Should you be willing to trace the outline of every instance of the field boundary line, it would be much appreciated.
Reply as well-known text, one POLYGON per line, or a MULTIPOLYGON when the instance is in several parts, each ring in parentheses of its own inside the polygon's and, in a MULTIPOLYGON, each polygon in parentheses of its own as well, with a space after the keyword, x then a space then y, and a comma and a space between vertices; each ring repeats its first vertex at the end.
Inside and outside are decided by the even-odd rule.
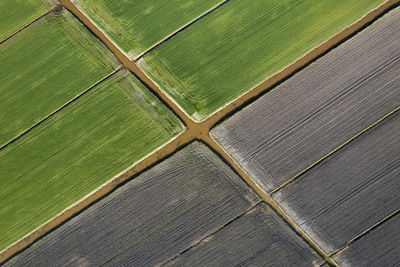
POLYGON ((139 68, 113 41, 101 30, 97 27, 95 23, 88 18, 71 0, 60 0, 61 4, 68 10, 84 25, 99 39, 100 39, 122 64, 125 67, 137 77, 142 83, 146 85, 148 89, 152 91, 159 100, 172 110, 173 113, 187 126, 193 125, 194 121, 170 98, 145 74, 139 68))
POLYGON ((367 14, 329 39, 307 53, 288 66, 267 79, 215 112, 207 118, 200 122, 195 122, 182 110, 178 104, 165 93, 115 44, 70 0, 61 0, 61 5, 67 9, 107 47, 125 67, 134 75, 165 105, 186 125, 186 130, 136 163, 84 197, 24 237, 0 252, 0 262, 4 262, 28 247, 54 229, 100 199, 106 196, 123 183, 172 154, 184 145, 196 140, 200 140, 206 144, 252 188, 280 217, 316 251, 327 262, 334 266, 338 266, 336 262, 325 253, 311 238, 302 231, 280 207, 240 166, 209 134, 210 129, 218 123, 247 104, 259 97, 269 89, 290 77, 295 73, 342 43, 370 24, 398 4, 400 0, 389 0, 367 14))
POLYGON ((228 226, 245 215, 253 211, 262 201, 260 201, 262 200, 258 201, 250 207, 243 211, 243 212, 236 216, 232 219, 224 224, 219 226, 204 236, 195 241, 187 247, 180 252, 179 252, 165 261, 161 263, 156 265, 157 266, 165 266, 169 263, 172 262, 183 254, 187 252, 201 244, 203 241, 216 234, 224 228, 228 226))
POLYGON ((388 0, 353 23, 343 29, 325 41, 310 50, 292 63, 268 77, 263 81, 213 113, 208 117, 201 121, 206 124, 211 128, 242 108, 246 106, 288 79, 312 63, 354 36, 400 4, 400 0, 388 0))
POLYGON ((351 143, 359 137, 377 126, 383 121, 400 110, 400 106, 399 106, 383 116, 350 138, 338 146, 310 165, 282 184, 277 188, 271 192, 271 196, 278 192, 285 187, 290 184, 309 171, 318 165, 322 162, 329 158, 344 147, 351 143))
POLYGON ((72 98, 44 117, 37 122, 32 125, 10 140, 4 144, 0 146, 0 151, 4 149, 9 145, 13 143, 22 137, 41 124, 49 119, 68 106, 77 100, 100 84, 108 79, 122 69, 121 67, 120 67, 107 75, 89 87, 72 98))
POLYGON ((3 250, 0 254, 0 265, 1 265, 26 249, 34 243, 45 236, 53 230, 83 211, 87 208, 112 192, 126 181, 130 180, 133 176, 138 174, 154 165, 166 157, 174 153, 178 148, 183 146, 193 140, 188 131, 184 131, 172 139, 132 165, 115 176, 111 179, 68 207, 46 222, 35 229, 19 240, 15 242, 3 250))
POLYGON ((326 261, 335 266, 339 265, 331 258, 290 218, 277 203, 267 192, 263 190, 237 162, 209 135, 208 135, 202 140, 220 157, 260 196, 281 218, 291 229, 295 232, 313 249, 326 261))
POLYGON ((182 26, 159 41, 154 44, 143 52, 138 55, 132 60, 137 61, 151 51, 166 41, 167 41, 190 26, 195 23, 199 20, 211 13, 231 0, 224 0, 218 4, 208 10, 191 21, 182 26))
POLYGON ((328 255, 331 257, 335 256, 335 255, 339 254, 347 249, 352 244, 360 239, 361 239, 367 235, 371 232, 378 229, 383 225, 394 218, 400 214, 400 209, 398 209, 387 216, 381 220, 364 231, 360 234, 348 241, 346 243, 342 248, 338 249, 330 254, 328 255))
POLYGON ((29 22, 20 28, 10 35, 6 37, 2 40, 0 41, 0 45, 2 44, 13 37, 39 20, 55 10, 60 7, 60 4, 57 4, 38 17, 29 22))

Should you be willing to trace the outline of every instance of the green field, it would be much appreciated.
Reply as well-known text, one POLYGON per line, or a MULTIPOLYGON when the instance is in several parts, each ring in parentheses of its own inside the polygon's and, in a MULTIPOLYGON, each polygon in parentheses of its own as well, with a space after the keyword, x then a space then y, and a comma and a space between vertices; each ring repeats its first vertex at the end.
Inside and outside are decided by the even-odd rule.
POLYGON ((16 136, 40 120, 63 104, 113 71, 119 64, 111 53, 82 25, 68 12, 64 11, 57 14, 47 15, 4 43, 0 47, 0 72, 2 76, 0 87, 0 119, 2 127, 0 127, 0 146, 16 136))
POLYGON ((202 14, 222 1, 223 0, 177 0, 173 1, 163 0, 142 0, 120 1, 116 0, 112 1, 108 0, 76 0, 75 3, 129 56, 134 58, 167 36, 202 14))
POLYGON ((181 132, 183 127, 167 108, 163 105, 127 71, 123 70, 118 72, 70 105, 14 143, 0 151, 0 204, 0 250, 22 237, 120 172, 181 132))
POLYGON ((0 8, 1 12, 0 19, 0 41, 4 39, 14 33, 18 30, 25 25, 29 23, 43 14, 51 8, 51 1, 47 0, 0 0, 0 8))
POLYGON ((139 66, 190 115, 196 120, 200 121, 292 62, 345 27, 354 22, 369 11, 381 4, 385 0, 359 0, 355 1, 341 0, 310 0, 306 1, 290 0, 254 0, 248 1, 232 0, 148 53, 139 60, 139 66))

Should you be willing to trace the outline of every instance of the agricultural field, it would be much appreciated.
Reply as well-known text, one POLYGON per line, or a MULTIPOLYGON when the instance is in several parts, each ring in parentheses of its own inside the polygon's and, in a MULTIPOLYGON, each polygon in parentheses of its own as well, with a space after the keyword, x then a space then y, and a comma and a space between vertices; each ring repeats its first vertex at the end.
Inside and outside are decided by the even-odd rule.
POLYGON ((291 0, 285 1, 275 0, 271 1, 259 0, 246 1, 232 0, 190 27, 154 49, 139 59, 138 65, 150 77, 182 107, 184 111, 197 121, 201 121, 220 108, 225 105, 289 64, 349 24, 360 18, 364 14, 384 1, 382 0, 362 0, 358 1, 336 0, 323 1, 315 0, 303 1, 291 0))
POLYGON ((169 266, 199 266, 203 265, 212 266, 232 266, 239 262, 247 265, 260 266, 266 263, 272 265, 289 266, 295 263, 302 266, 309 266, 318 265, 323 262, 316 254, 311 252, 297 236, 290 230, 282 224, 280 220, 266 204, 260 204, 207 239, 209 240, 202 242, 197 246, 188 251, 167 264, 169 266))
POLYGON ((321 247, 329 253, 341 248, 350 240, 356 237, 400 208, 400 183, 398 182, 400 167, 399 145, 400 141, 399 127, 400 123, 400 114, 396 113, 382 122, 379 127, 373 128, 303 175, 277 192, 273 196, 280 206, 290 214, 295 222, 307 233, 320 243, 321 247))
POLYGON ((29 23, 40 16, 46 11, 51 9, 53 4, 51 1, 43 0, 2 0, 0 3, 0 9, 2 13, 0 17, 0 42, 13 34, 22 27, 29 23))
POLYGON ((0 45, 0 70, 2 77, 0 85, 0 120, 3 127, 0 128, 0 146, 29 128, 68 101, 113 71, 119 64, 112 54, 69 13, 61 9, 59 12, 47 15, 11 39, 0 45))
POLYGON ((89 18, 121 48, 131 59, 135 59, 165 38, 194 20, 207 11, 218 5, 223 0, 209 0, 205 1, 199 0, 180 0, 176 1, 154 0, 113 1, 103 0, 75 0, 76 5, 87 14, 89 18))
POLYGON ((400 0, 319 1, 237 0, 184 1, 148 0, 41 0, 13 1, 5 0, 0 5, 0 61, 0 265, 9 266, 115 266, 229 266, 234 265, 271 266, 395 266, 400 260, 398 251, 400 204, 399 190, 400 112, 400 0))
POLYGON ((58 213, 96 188, 179 133, 183 128, 178 120, 130 74, 125 71, 120 71, 73 103, 34 129, 27 135, 0 152, 0 176, 2 180, 2 188, 0 192, 0 198, 4 208, 0 209, 0 249, 4 248, 9 244, 17 240, 54 216, 58 213))
POLYGON ((400 199, 397 195, 400 163, 399 159, 400 143, 399 135, 400 73, 400 52, 398 44, 400 39, 399 8, 356 36, 264 96, 211 131, 212 135, 260 185, 266 190, 294 221, 328 253, 333 253, 346 245, 346 243, 399 210, 400 206, 400 199))
POLYGON ((393 266, 399 262, 395 262, 398 258, 398 249, 400 245, 400 217, 396 216, 388 221, 387 223, 373 231, 368 235, 355 241, 349 248, 336 256, 335 257, 336 261, 345 266, 359 265, 361 266, 365 265, 378 266, 393 266), (379 247, 375 245, 379 243, 379 247))
POLYGON ((11 261, 11 265, 24 265, 28 264, 38 265, 54 263, 58 265, 62 265, 70 263, 96 265, 108 264, 122 266, 152 266, 165 262, 197 240, 207 235, 217 227, 227 223, 243 212, 252 207, 259 201, 257 197, 238 176, 204 145, 200 143, 193 143, 148 171, 142 174, 115 192, 108 198, 104 199, 45 238, 32 249, 16 258, 15 262, 11 261), (51 241, 55 239, 60 240, 55 244, 51 241), (161 247, 169 248, 161 251, 161 247))
POLYGON ((400 38, 400 26, 396 16, 392 15, 369 28, 333 51, 264 96, 247 108, 213 130, 211 134, 266 191, 271 192, 279 187, 306 168, 394 109, 398 107, 400 102, 400 51, 398 46, 394 45, 400 38))

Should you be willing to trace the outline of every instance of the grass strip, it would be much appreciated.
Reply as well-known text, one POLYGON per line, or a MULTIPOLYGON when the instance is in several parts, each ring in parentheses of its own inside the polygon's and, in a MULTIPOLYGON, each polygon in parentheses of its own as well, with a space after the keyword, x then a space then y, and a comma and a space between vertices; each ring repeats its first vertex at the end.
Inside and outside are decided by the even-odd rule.
POLYGON ((0 146, 12 139, 36 123, 56 109, 105 76, 113 71, 119 64, 113 55, 71 14, 62 8, 45 16, 12 38, 0 45, 0 73, 2 73, 2 81, 0 85, 0 119, 1 123, 0 132, 0 146))
POLYGON ((381 4, 385 0, 363 0, 357 1, 335 0, 320 1, 316 0, 302 1, 289 0, 285 1, 273 0, 267 2, 262 0, 246 1, 232 0, 227 3, 148 53, 136 63, 151 78, 190 115, 197 121, 201 121, 222 107, 294 61, 298 58, 381 4))
POLYGON ((122 70, 34 129, 28 134, 0 152, 0 182, 2 186, 0 190, 0 251, 19 239, 95 189, 181 132, 184 128, 165 106, 161 105, 155 97, 127 71, 122 70))
POLYGON ((173 1, 163 0, 142 0, 138 1, 100 0, 77 0, 73 2, 84 12, 105 33, 131 58, 135 58, 166 37, 219 4, 223 0, 209 0, 205 1, 199 0, 177 0, 173 1))

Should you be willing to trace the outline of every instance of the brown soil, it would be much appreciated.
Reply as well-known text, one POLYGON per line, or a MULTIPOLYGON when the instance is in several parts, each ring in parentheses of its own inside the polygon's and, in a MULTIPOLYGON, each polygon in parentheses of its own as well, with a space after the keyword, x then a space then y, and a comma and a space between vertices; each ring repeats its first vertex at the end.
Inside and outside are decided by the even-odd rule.
POLYGON ((195 140, 199 140, 205 143, 217 154, 267 203, 312 247, 328 262, 334 266, 338 266, 334 260, 330 257, 307 235, 302 231, 264 190, 235 162, 221 146, 210 137, 209 130, 215 125, 228 116, 273 87, 310 63, 359 31, 400 2, 400 0, 388 0, 380 6, 323 43, 316 47, 294 62, 227 105, 223 107, 201 122, 196 123, 145 74, 138 68, 134 61, 130 60, 90 19, 69 0, 60 0, 61 4, 72 13, 105 44, 118 59, 124 67, 128 69, 139 79, 165 104, 182 120, 186 127, 185 131, 169 142, 135 164, 125 172, 115 177, 98 189, 66 209, 53 218, 1 252, 0 257, 1 263, 30 245, 38 239, 107 194, 127 180, 175 152, 179 148, 195 140))

